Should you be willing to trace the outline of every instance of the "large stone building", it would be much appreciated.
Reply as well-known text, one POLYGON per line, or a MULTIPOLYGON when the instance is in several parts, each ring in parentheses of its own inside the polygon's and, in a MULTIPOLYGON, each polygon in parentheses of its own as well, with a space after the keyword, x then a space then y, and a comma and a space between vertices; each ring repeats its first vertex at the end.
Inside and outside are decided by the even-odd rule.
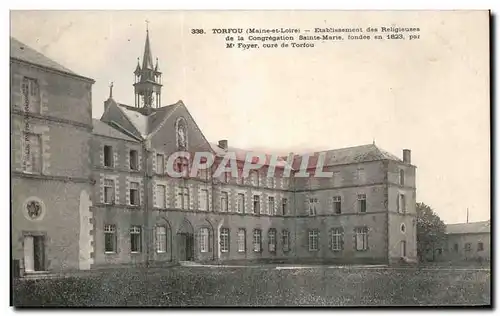
POLYGON ((90 157, 90 147, 92 138, 91 91, 93 80, 78 75, 49 59, 25 45, 11 38, 10 72, 11 106, 11 167, 12 189, 11 195, 12 223, 12 254, 16 267, 20 264, 20 269, 26 273, 46 270, 87 269, 91 267, 92 229, 90 207, 90 195, 93 187, 90 157))
MULTIPOLYGON (((416 259, 415 167, 411 163, 411 152, 404 149, 402 160, 372 144, 311 154, 308 164, 299 154, 278 158, 275 177, 266 176, 272 160, 267 154, 263 167, 243 178, 241 170, 249 151, 229 147, 226 139, 214 144, 208 142, 182 101, 166 106, 161 105, 161 74, 157 61, 153 63, 148 33, 142 63, 138 63, 134 72, 136 79, 133 85, 136 98, 133 106, 115 102, 111 85, 109 98, 104 102, 104 113, 99 120, 91 118, 91 79, 76 75, 15 40, 11 40, 13 213, 13 256, 23 272, 97 268, 118 265, 164 265, 180 261, 223 261, 260 260, 392 263, 404 257, 416 259), (176 178, 166 173, 172 154, 179 151, 212 153, 216 158, 211 172, 202 171, 176 178), (237 158, 238 177, 232 177, 225 173, 213 178, 214 169, 230 155, 237 158), (24 82, 33 82, 38 88, 31 94, 29 101, 40 100, 40 113, 23 106, 24 82), (332 171, 332 177, 322 178, 314 176, 317 159, 325 160, 323 171, 332 171), (24 139, 31 139, 34 132, 40 145, 26 155, 24 139), (310 177, 299 177, 301 164, 312 173, 310 177), (25 131, 27 118, 37 132, 25 131), (44 264, 32 264, 33 258, 43 257, 44 264), (39 161, 43 161, 35 172, 32 167, 39 161), (290 178, 283 175, 286 169, 291 170, 290 178)), ((176 171, 189 169, 191 161, 176 159, 176 171)))

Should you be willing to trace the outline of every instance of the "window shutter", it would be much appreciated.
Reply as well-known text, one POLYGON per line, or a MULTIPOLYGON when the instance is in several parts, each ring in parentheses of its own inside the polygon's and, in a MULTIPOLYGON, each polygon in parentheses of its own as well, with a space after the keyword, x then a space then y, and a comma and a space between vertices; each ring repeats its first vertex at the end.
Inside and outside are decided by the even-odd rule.
POLYGON ((365 227, 366 235, 366 250, 369 250, 369 231, 368 227, 365 227))
POLYGON ((230 235, 230 229, 225 230, 227 231, 227 248, 229 254, 230 251, 231 240, 230 235))
POLYGON ((332 251, 333 247, 333 243, 332 240, 333 242, 332 238, 333 240, 334 229, 330 229, 329 232, 329 237, 328 235, 329 239, 328 237, 329 241, 328 243, 329 245, 329 249, 331 249, 332 251))
POLYGON ((344 250, 344 232, 343 228, 340 228, 340 232, 341 236, 340 235, 341 250, 344 250))
POLYGON ((39 110, 42 115, 48 111, 48 94, 47 90, 48 84, 45 80, 40 80, 39 85, 39 93, 40 101, 39 106, 40 106, 39 110))
POLYGON ((397 212, 400 212, 400 195, 398 192, 397 197, 397 212))
POLYGON ((208 229, 208 238, 207 242, 208 242, 207 248, 208 252, 212 252, 212 247, 213 229, 209 228, 208 229))
POLYGON ((12 78, 11 84, 12 83, 11 89, 12 93, 11 95, 12 101, 12 105, 20 110, 24 111, 22 85, 23 76, 18 74, 14 73, 11 78, 12 78))
POLYGON ((354 235, 353 239, 354 237, 354 250, 356 251, 358 249, 357 236, 357 231, 355 227, 353 230, 354 233, 353 237, 354 235))

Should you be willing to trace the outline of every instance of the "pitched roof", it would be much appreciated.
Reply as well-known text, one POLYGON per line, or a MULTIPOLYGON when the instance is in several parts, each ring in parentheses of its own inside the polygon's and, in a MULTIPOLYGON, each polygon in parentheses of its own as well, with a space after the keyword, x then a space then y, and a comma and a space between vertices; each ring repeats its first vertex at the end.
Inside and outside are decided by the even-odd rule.
MULTIPOLYGON (((367 144, 369 145, 364 145, 352 147, 337 149, 320 152, 311 153, 308 163, 308 168, 315 168, 317 164, 319 155, 320 153, 324 153, 324 166, 331 166, 345 164, 357 163, 381 160, 391 160, 401 162, 402 160, 396 156, 378 147, 374 144, 367 144)), ((302 159, 302 155, 296 155, 294 159, 293 166, 294 169, 299 169, 302 159)))
POLYGON ((240 161, 251 162, 255 163, 257 161, 251 159, 254 157, 258 157, 264 155, 266 158, 264 165, 269 165, 273 156, 275 156, 277 162, 276 167, 284 167, 287 165, 286 158, 281 157, 278 155, 273 155, 251 150, 232 147, 228 147, 227 151, 219 147, 218 144, 210 143, 210 145, 215 154, 222 157, 229 153, 234 153, 237 160, 240 161), (247 156, 250 152, 251 156, 247 156))
POLYGON ((92 119, 93 123, 93 134, 102 136, 131 141, 137 142, 137 140, 114 128, 106 123, 101 121, 97 119, 92 119))
POLYGON ((446 233, 449 234, 458 234, 481 233, 490 233, 491 231, 491 225, 490 220, 486 221, 467 223, 447 224, 446 227, 446 233))
POLYGON ((179 103, 177 103, 158 108, 151 109, 151 113, 148 114, 144 112, 144 109, 140 108, 133 107, 123 104, 116 103, 118 106, 143 137, 155 131, 156 127, 157 128, 179 103))
POLYGON ((12 37, 10 37, 10 58, 12 58, 24 61, 44 67, 59 71, 68 74, 87 79, 88 80, 94 80, 79 75, 67 68, 47 57, 41 53, 23 43, 12 37))

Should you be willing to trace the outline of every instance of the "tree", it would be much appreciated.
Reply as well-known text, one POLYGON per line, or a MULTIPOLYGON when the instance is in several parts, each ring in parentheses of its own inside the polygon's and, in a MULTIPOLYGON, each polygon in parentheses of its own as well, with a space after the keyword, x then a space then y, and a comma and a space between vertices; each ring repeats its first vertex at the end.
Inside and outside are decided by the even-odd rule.
POLYGON ((431 207, 423 203, 416 203, 417 217, 417 250, 420 261, 424 259, 426 253, 432 250, 432 260, 435 261, 435 254, 436 250, 441 248, 445 240, 445 224, 433 210, 431 207))

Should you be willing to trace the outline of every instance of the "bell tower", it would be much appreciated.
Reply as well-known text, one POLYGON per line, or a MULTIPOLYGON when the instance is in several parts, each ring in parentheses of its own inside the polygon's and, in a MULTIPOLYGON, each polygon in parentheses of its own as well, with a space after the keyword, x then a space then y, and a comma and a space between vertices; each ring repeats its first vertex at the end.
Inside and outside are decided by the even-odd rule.
MULTIPOLYGON (((146 38, 143 58, 141 67, 138 57, 137 65, 134 74, 134 85, 133 83, 135 94, 135 106, 141 108, 157 108, 161 106, 161 90, 162 86, 161 81, 161 72, 159 71, 158 58, 156 58, 156 65, 153 66, 152 52, 151 52, 148 26, 146 29, 146 38)), ((149 21, 145 22, 149 24, 149 21)))

